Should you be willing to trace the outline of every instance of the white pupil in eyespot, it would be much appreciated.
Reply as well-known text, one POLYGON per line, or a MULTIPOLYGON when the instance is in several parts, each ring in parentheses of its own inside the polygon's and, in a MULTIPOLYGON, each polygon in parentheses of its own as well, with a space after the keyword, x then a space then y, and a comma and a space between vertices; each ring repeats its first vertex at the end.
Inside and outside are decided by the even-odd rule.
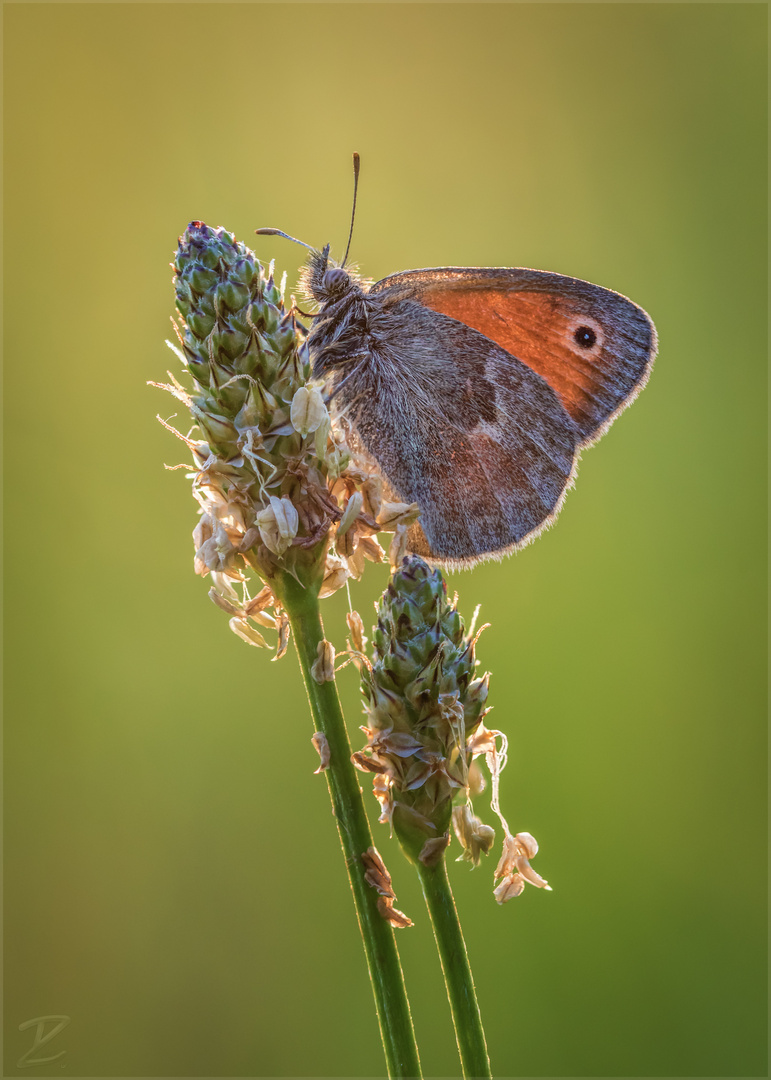
POLYGON ((581 347, 585 349, 590 349, 595 345, 597 338, 595 331, 591 328, 586 326, 579 326, 575 331, 573 336, 576 343, 581 347))

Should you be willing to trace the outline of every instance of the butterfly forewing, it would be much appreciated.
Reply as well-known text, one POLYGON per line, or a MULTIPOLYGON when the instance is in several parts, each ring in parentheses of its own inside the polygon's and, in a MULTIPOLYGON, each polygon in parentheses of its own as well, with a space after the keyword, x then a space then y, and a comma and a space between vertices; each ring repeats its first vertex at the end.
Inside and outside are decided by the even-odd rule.
POLYGON ((372 294, 381 294, 385 303, 408 298, 477 330, 543 378, 554 391, 576 425, 581 446, 597 439, 622 409, 633 400, 647 379, 657 347, 654 327, 644 310, 619 294, 584 281, 546 272, 526 269, 443 268, 409 271, 387 277, 372 287, 372 294))

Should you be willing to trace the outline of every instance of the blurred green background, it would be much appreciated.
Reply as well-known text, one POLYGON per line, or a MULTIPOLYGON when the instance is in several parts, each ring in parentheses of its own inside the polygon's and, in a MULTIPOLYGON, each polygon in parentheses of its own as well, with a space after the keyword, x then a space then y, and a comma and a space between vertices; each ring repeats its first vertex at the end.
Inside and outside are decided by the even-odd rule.
MULTIPOLYGON (((6 1071, 8 1075, 377 1076, 384 1069, 361 948, 294 655, 277 664, 236 639, 192 572, 194 508, 184 474, 163 471, 185 453, 154 419, 175 404, 144 384, 177 363, 165 347, 173 301, 168 259, 190 218, 226 226, 296 280, 300 249, 252 230, 270 224, 341 252, 348 228, 353 149, 363 160, 354 256, 368 276, 434 265, 525 265, 560 271, 620 290, 647 308, 658 325, 661 353, 648 389, 585 461, 557 528, 514 558, 451 577, 468 617, 477 603, 490 623, 478 653, 492 675, 493 718, 512 741, 502 805, 514 828, 534 832, 542 847, 535 865, 555 887, 498 907, 491 898, 493 859, 476 871, 450 866, 497 1076, 765 1076, 765 120, 766 9, 764 5, 37 5, 5 6, 6 106, 6 1071), (44 1067, 16 1064, 34 1040, 26 1021, 55 1013, 71 1021, 37 1056, 67 1053, 44 1067)), ((382 826, 374 826, 400 902, 417 925, 398 935, 426 1075, 456 1075, 457 1061, 440 972, 416 879, 382 826)), ((373 566, 351 596, 368 621, 387 572, 373 566)), ((360 717, 352 668, 338 679, 354 741, 360 717)), ((344 645, 344 593, 325 606, 328 636, 344 645)))

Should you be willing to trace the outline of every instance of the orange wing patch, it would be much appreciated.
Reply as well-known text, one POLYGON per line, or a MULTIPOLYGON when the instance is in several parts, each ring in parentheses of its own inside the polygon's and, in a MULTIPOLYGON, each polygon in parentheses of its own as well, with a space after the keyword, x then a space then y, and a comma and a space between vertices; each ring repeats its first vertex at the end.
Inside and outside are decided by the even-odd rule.
POLYGON ((427 272, 413 294, 421 304, 477 330, 526 364, 550 385, 577 426, 584 442, 592 441, 622 407, 632 401, 646 380, 656 341, 646 313, 619 294, 567 278, 524 271, 521 275, 533 274, 532 285, 510 287, 478 277, 472 280, 427 280, 427 272))
POLYGON ((525 363, 545 379, 556 392, 568 413, 580 426, 591 425, 598 403, 604 412, 603 391, 604 381, 602 346, 604 334, 597 320, 589 320, 567 309, 559 297, 543 293, 509 291, 497 289, 463 291, 455 289, 421 293, 421 303, 477 330, 525 363), (595 333, 596 341, 590 349, 581 349, 573 335, 585 325, 595 333))

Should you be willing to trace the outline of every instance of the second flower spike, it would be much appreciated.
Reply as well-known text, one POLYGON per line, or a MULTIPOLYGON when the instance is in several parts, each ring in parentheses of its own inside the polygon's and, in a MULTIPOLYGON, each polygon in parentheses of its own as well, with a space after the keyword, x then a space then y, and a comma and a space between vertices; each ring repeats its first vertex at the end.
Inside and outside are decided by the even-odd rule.
POLYGON ((409 860, 429 866, 441 860, 450 841, 451 823, 464 852, 460 857, 476 866, 494 843, 494 830, 473 814, 472 795, 481 788, 480 774, 474 758, 484 756, 492 777, 492 806, 504 829, 504 854, 497 867, 495 896, 500 904, 520 893, 526 882, 548 889, 546 881, 533 871, 526 859, 537 852, 537 842, 526 832, 512 836, 499 804, 499 779, 506 762, 507 742, 504 733, 484 727, 490 675, 476 675, 475 646, 483 629, 474 632, 474 620, 467 631, 454 600, 449 601, 443 575, 416 556, 408 556, 397 569, 379 604, 371 663, 358 653, 365 702, 367 745, 352 758, 359 769, 372 773, 374 793, 382 808, 381 822, 389 822, 409 860))
POLYGON ((396 571, 378 609, 378 623, 373 636, 373 665, 362 665, 362 687, 365 699, 368 744, 354 759, 359 768, 376 774, 376 794, 408 857, 414 861, 440 858, 449 839, 453 799, 458 795, 465 798, 469 785, 469 739, 477 731, 485 713, 489 676, 476 677, 475 643, 478 636, 467 632, 454 603, 448 600, 443 576, 416 556, 409 556, 396 571))

